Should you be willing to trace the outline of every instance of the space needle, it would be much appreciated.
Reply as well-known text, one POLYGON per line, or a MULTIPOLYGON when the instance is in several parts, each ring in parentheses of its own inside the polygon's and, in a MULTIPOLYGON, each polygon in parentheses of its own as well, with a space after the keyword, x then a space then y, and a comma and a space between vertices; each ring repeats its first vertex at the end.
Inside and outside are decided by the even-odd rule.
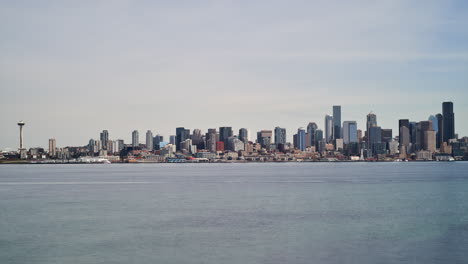
POLYGON ((23 150, 23 126, 26 124, 22 121, 20 121, 17 123, 20 129, 20 144, 19 149, 20 151, 23 150))

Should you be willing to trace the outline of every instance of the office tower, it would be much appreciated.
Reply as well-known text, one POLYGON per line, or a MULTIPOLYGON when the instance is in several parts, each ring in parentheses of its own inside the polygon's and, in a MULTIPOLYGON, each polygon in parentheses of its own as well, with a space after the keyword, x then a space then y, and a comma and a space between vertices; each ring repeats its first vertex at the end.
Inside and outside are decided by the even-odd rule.
POLYGON ((333 106, 333 139, 335 139, 342 138, 341 133, 341 106, 333 106))
POLYGON ((404 146, 408 147, 410 142, 409 119, 400 119, 399 122, 399 142, 400 146, 404 146), (403 129, 404 126, 407 129, 403 129))
POLYGON ((181 142, 187 140, 185 139, 189 139, 190 135, 190 130, 183 127, 180 127, 176 128, 176 137, 175 139, 176 151, 180 151, 181 149, 181 145, 180 147, 181 142))
POLYGON ((316 147, 317 146, 318 146, 319 141, 322 141, 324 139, 323 136, 323 131, 319 129, 318 128, 315 132, 316 147))
POLYGON ((427 151, 434 152, 436 151, 436 131, 430 130, 426 130, 428 131, 424 131, 424 138, 423 145, 423 149, 427 151))
POLYGON ((438 150, 441 146, 443 141, 443 117, 440 113, 436 115, 437 120, 438 124, 438 132, 436 134, 436 147, 438 150))
POLYGON ((306 130, 303 128, 299 128, 296 136, 296 140, 297 146, 295 147, 302 151, 304 151, 306 148, 306 130))
POLYGON ((90 139, 88 145, 88 151, 90 152, 94 152, 95 147, 96 143, 94 139, 90 139))
POLYGON ((455 137, 455 122, 453 108, 453 103, 451 102, 443 102, 442 106, 443 124, 443 141, 448 143, 450 139, 454 139, 455 137))
POLYGON ((264 148, 270 147, 269 146, 272 142, 273 132, 270 130, 262 130, 258 132, 257 133, 257 143, 262 144, 260 145, 264 148))
POLYGON ((359 142, 358 141, 357 130, 357 122, 355 121, 344 121, 343 124, 342 132, 343 140, 344 144, 355 143, 359 142))
POLYGON ((436 116, 432 115, 430 115, 428 119, 430 121, 432 121, 433 129, 437 134, 438 131, 438 118, 437 120, 436 116))
POLYGON ((153 134, 149 129, 146 133, 146 149, 150 151, 152 151, 154 149, 153 140, 153 134))
POLYGON ((248 130, 246 128, 243 128, 239 129, 239 139, 245 143, 249 142, 248 141, 248 130))
POLYGON ((228 138, 233 136, 233 132, 232 127, 220 127, 219 130, 220 139, 218 140, 224 143, 224 149, 226 149, 227 148, 228 138))
POLYGON ((326 143, 328 143, 332 141, 333 137, 333 117, 329 115, 326 115, 325 118, 325 124, 324 122, 325 130, 325 137, 326 143))
POLYGON ((125 147, 124 140, 120 139, 119 138, 116 142, 116 150, 114 151, 118 152, 122 151, 124 148, 125 147))
POLYGON ((170 135, 169 138, 169 143, 172 145, 176 145, 176 136, 174 135, 170 135))
POLYGON ((362 134, 362 130, 360 129, 357 130, 357 134, 358 142, 361 143, 362 141, 362 136, 363 138, 362 134))
POLYGON ((274 131, 275 133, 274 138, 275 136, 275 143, 278 147, 279 144, 286 144, 286 130, 285 128, 275 127, 274 131))
POLYGON ((393 136, 392 131, 392 129, 381 129, 381 137, 382 137, 381 141, 385 143, 390 143, 388 142, 392 141, 393 136))
POLYGON ((366 136, 368 145, 370 148, 371 144, 370 139, 372 136, 370 133, 371 133, 371 127, 376 127, 377 125, 377 119, 376 115, 372 112, 371 112, 367 115, 366 128, 366 136))
POLYGON ((307 132, 306 147, 313 146, 315 146, 316 141, 315 136, 315 132, 318 128, 317 124, 314 122, 310 122, 307 127, 307 132))
POLYGON ((103 146, 103 149, 107 150, 107 143, 109 139, 109 135, 108 130, 103 130, 100 134, 100 139, 103 146))
POLYGON ((410 132, 409 127, 404 125, 400 127, 399 132, 399 143, 400 147, 405 147, 405 148, 407 151, 410 144, 410 132))
POLYGON ((193 133, 191 137, 192 140, 192 144, 197 146, 202 145, 201 142, 202 144, 203 138, 202 133, 200 129, 195 129, 194 128, 193 133))
POLYGON ((49 156, 52 157, 56 157, 56 140, 54 138, 50 138, 52 139, 49 139, 49 156))
POLYGON ((132 146, 134 147, 138 147, 139 145, 139 132, 136 130, 135 129, 132 133, 132 146))
POLYGON ((428 150, 432 149, 433 144, 435 149, 436 142, 435 135, 435 131, 433 131, 433 128, 432 121, 421 121, 417 123, 416 148, 416 150, 428 150), (434 140, 432 143, 432 139, 434 140))
POLYGON ((160 143, 163 142, 163 138, 162 136, 158 134, 153 137, 153 149, 156 150, 160 150, 160 143))
POLYGON ((110 154, 114 153, 113 141, 112 140, 108 140, 107 143, 106 149, 108 154, 110 154))
POLYGON ((370 126, 368 135, 370 135, 369 138, 369 145, 371 150, 374 155, 378 154, 382 154, 382 153, 384 150, 381 144, 382 143, 381 139, 382 139, 381 131, 382 133, 381 127, 375 126, 370 126))
POLYGON ((415 122, 409 122, 410 141, 411 144, 416 144, 417 127, 417 123, 415 122))

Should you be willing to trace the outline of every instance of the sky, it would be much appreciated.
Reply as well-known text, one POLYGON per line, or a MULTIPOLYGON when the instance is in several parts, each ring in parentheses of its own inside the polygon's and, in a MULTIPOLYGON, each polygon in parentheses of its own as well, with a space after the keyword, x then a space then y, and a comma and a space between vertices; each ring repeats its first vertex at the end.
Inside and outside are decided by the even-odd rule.
POLYGON ((147 129, 167 137, 175 133, 176 126, 205 129, 231 125, 236 131, 242 127, 249 128, 253 140, 256 130, 286 127, 289 140, 299 127, 306 127, 309 122, 315 122, 323 130, 325 114, 332 114, 332 105, 342 105, 342 121, 353 120, 363 130, 367 114, 372 111, 377 115, 378 125, 397 131, 398 119, 407 118, 413 121, 420 121, 441 112, 442 101, 453 101, 456 133, 468 137, 468 1, 437 0, 277 1, 125 1, 121 0, 93 1, 12 1, 0 0, 0 149, 17 149, 19 144, 17 121, 24 120, 25 147, 47 147, 49 138, 56 138, 58 147, 86 145, 90 138, 98 139, 101 131, 107 128, 111 139, 124 139, 128 144, 133 130, 139 130, 142 144, 147 129))

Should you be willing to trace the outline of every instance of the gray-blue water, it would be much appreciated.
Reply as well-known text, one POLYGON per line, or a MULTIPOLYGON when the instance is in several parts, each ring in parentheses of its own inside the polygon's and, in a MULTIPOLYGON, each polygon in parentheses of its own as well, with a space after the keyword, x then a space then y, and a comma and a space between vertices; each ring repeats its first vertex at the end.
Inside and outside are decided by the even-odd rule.
POLYGON ((314 163, 208 164, 34 165, 0 165, 0 263, 178 263, 360 263, 468 263, 468 162, 448 163, 314 163))

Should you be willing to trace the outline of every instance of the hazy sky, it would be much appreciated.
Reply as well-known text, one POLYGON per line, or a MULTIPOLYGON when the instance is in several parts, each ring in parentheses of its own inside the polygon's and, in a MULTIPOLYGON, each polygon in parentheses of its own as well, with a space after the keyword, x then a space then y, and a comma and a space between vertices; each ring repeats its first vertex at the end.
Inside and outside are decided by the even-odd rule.
POLYGON ((342 104, 342 121, 355 120, 360 128, 365 127, 365 115, 371 111, 376 112, 379 126, 396 130, 399 118, 408 118, 414 121, 426 120, 429 115, 441 112, 441 101, 454 101, 457 133, 468 136, 468 1, 432 0, 346 1, 106 1, 0 1, 0 101, 2 113, 0 117, 0 148, 18 148, 18 120, 25 120, 25 147, 47 146, 49 137, 57 138, 57 146, 85 145, 90 138, 98 138, 101 130, 108 129, 111 139, 121 138, 129 143, 132 130, 138 129, 142 143, 147 129, 167 136, 174 133, 177 126, 203 129, 222 126, 247 127, 252 132, 277 126, 286 127, 289 140, 298 128, 313 120, 323 129, 324 115, 332 113, 332 104, 342 104))

